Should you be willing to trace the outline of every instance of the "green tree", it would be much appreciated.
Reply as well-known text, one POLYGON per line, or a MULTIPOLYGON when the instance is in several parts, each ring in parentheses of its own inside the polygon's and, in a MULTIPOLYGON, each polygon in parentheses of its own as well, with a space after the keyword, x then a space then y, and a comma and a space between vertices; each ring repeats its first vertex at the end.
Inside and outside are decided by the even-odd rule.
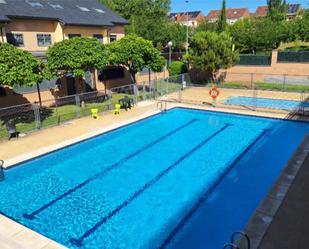
MULTIPOLYGON (((108 6, 130 21, 130 24, 126 26, 126 33, 129 34, 133 33, 147 40, 151 40, 155 47, 164 47, 169 40, 171 40, 169 34, 171 30, 172 34, 175 31, 168 28, 177 29, 182 32, 180 34, 181 38, 183 35, 183 33, 179 27, 173 26, 168 17, 168 14, 170 10, 170 0, 129 0, 131 1, 123 0, 101 0, 104 4, 108 6)), ((174 40, 179 40, 175 34, 173 40, 178 44, 180 44, 174 40)))
POLYGON ((42 69, 43 65, 42 61, 36 58, 30 53, 26 51, 17 48, 7 43, 0 43, 0 84, 2 84, 14 87, 17 86, 31 86, 35 84, 39 83, 43 80, 44 76, 42 73, 42 69))
POLYGON ((216 32, 218 29, 218 22, 210 22, 207 20, 205 20, 199 24, 195 29, 194 32, 198 32, 202 31, 207 32, 207 31, 216 32))
POLYGON ((227 23, 226 10, 226 0, 223 0, 222 5, 222 7, 220 17, 218 23, 218 30, 219 32, 223 32, 226 31, 227 27, 227 23))
POLYGON ((57 43, 48 48, 47 53, 47 64, 46 68, 49 74, 49 78, 54 77, 61 77, 68 73, 72 73, 73 76, 82 78, 85 77, 87 71, 92 71, 95 69, 102 70, 108 63, 108 55, 104 45, 97 40, 93 38, 80 37, 76 37, 72 39, 67 39, 57 43))
POLYGON ((281 21, 286 20, 286 15, 287 7, 286 0, 267 0, 268 10, 268 16, 274 21, 281 21))
POLYGON ((197 32, 192 38, 190 46, 191 47, 190 52, 187 58, 192 68, 200 70, 208 74, 210 78, 215 79, 215 75, 218 70, 222 68, 228 68, 236 64, 239 59, 238 51, 232 51, 232 40, 230 36, 225 32, 220 33, 218 34, 214 32, 197 32))
POLYGON ((136 74, 146 67, 156 72, 162 71, 165 63, 164 58, 160 56, 160 52, 153 46, 152 42, 144 39, 133 34, 130 34, 115 42, 111 43, 108 47, 110 54, 109 60, 110 64, 119 65, 126 67, 131 75, 133 83, 136 83, 136 74))
POLYGON ((230 33, 232 37, 237 49, 241 52, 245 52, 246 53, 251 52, 255 53, 258 51, 269 51, 273 49, 278 47, 280 42, 280 33, 283 28, 284 22, 280 23, 275 22, 269 18, 259 18, 257 19, 248 19, 240 20, 230 27, 230 33))

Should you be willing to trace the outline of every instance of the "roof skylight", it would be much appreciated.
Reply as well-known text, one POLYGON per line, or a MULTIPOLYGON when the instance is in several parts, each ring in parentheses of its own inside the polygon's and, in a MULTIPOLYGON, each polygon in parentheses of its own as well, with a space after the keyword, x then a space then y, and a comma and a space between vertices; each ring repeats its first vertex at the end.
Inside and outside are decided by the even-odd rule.
POLYGON ((104 10, 95 8, 94 10, 100 13, 105 13, 105 11, 104 10))
POLYGON ((88 8, 80 6, 76 6, 83 11, 90 11, 88 8))

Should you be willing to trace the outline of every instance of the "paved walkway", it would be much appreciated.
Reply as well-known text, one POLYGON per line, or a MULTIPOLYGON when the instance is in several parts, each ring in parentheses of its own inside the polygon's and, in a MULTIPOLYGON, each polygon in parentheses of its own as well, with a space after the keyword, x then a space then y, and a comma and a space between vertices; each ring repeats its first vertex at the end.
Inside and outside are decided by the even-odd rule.
POLYGON ((288 192, 282 204, 269 227, 258 249, 309 249, 309 157, 308 157, 300 170, 288 192))

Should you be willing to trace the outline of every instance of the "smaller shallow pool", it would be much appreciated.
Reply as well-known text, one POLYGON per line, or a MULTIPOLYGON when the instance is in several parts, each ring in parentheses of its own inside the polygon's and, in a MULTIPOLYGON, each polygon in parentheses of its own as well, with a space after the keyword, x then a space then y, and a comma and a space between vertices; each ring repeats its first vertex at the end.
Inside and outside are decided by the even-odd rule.
MULTIPOLYGON (((291 110, 297 110, 303 102, 290 100, 281 99, 261 98, 246 97, 242 96, 238 96, 236 97, 231 97, 224 102, 225 104, 230 105, 249 106, 249 107, 270 108, 274 109, 291 110)), ((305 103, 305 107, 309 107, 309 103, 305 103)))

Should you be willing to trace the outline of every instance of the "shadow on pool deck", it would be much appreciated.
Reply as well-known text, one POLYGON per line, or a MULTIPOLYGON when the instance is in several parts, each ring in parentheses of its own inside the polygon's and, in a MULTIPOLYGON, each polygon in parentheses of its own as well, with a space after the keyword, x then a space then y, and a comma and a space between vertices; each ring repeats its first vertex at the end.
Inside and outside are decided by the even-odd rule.
POLYGON ((309 249, 309 157, 307 156, 306 160, 297 175, 280 207, 262 240, 259 249, 309 249))

